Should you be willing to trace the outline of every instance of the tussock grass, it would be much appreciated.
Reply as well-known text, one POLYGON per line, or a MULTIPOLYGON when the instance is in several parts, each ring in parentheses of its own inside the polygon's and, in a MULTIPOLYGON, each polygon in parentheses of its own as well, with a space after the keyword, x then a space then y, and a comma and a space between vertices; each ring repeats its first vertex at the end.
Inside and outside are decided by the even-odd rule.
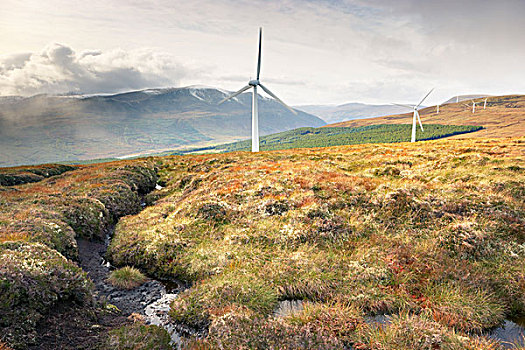
POLYGON ((137 215, 126 217, 118 223, 108 254, 116 264, 137 266, 155 276, 182 279, 192 286, 173 301, 170 315, 175 321, 197 329, 209 330, 209 338, 193 341, 192 347, 241 346, 241 339, 248 339, 253 348, 275 347, 292 348, 300 342, 321 348, 339 348, 362 341, 364 348, 394 349, 421 344, 435 335, 443 348, 459 349, 478 342, 480 349, 492 349, 489 342, 472 334, 496 326, 506 317, 524 313, 524 203, 521 196, 524 181, 523 139, 467 141, 435 141, 416 144, 368 145, 272 152, 170 157, 158 158, 161 181, 166 182, 166 196, 137 215), (302 314, 294 318, 272 319, 279 300, 303 300, 306 307, 302 314), (367 316, 390 314, 400 326, 386 335, 366 326, 367 316), (401 342, 407 329, 415 329, 407 343, 401 342))
POLYGON ((139 270, 133 267, 126 266, 121 268, 114 270, 109 274, 108 280, 112 285, 118 288, 125 289, 132 289, 137 287, 143 284, 148 278, 139 270))
POLYGON ((109 332, 108 337, 104 344, 100 346, 100 350, 126 350, 130 349, 137 350, 148 350, 152 349, 157 350, 170 350, 173 348, 170 344, 171 339, 168 333, 162 328, 152 325, 146 325, 139 323, 135 323, 132 325, 124 326, 109 332))

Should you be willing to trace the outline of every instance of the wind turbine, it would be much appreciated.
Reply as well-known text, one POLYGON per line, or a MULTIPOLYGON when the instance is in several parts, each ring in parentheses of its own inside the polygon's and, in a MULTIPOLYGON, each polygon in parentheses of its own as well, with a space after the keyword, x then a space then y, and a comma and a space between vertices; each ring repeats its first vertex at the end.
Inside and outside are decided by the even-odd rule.
POLYGON ((273 93, 261 83, 259 79, 260 75, 261 63, 262 32, 262 28, 259 28, 259 46, 257 66, 256 76, 256 80, 250 80, 247 85, 236 92, 225 98, 219 102, 219 105, 233 98, 247 90, 253 87, 252 102, 252 152, 259 152, 259 136, 258 123, 257 88, 259 87, 272 97, 278 102, 297 116, 297 112, 287 105, 273 93))
POLYGON ((440 109, 440 104, 437 104, 436 107, 436 113, 439 114, 439 109, 440 111, 439 107, 440 109))
MULTIPOLYGON (((474 100, 470 101, 472 102, 472 113, 475 113, 476 106, 476 102, 474 100)), ((465 104, 465 106, 470 107, 468 104, 465 104)))
POLYGON ((489 98, 485 98, 484 102, 484 106, 483 109, 485 110, 486 109, 487 99, 489 98))
POLYGON ((413 110, 413 120, 412 127, 411 142, 416 142, 416 118, 419 123, 421 130, 424 131, 420 117, 419 113, 418 112, 419 108, 424 101, 430 94, 434 89, 433 87, 427 94, 419 103, 419 104, 415 105, 393 104, 400 106, 408 108, 412 110, 413 110))

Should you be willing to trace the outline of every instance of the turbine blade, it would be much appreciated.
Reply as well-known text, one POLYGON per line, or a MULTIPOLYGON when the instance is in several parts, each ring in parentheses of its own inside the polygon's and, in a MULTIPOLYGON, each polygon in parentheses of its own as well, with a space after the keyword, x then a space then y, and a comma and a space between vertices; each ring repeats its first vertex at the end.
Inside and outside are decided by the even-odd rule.
POLYGON ((424 131, 421 120, 419 113, 419 112, 416 111, 417 118, 420 126, 421 130, 424 131))
POLYGON ((297 112, 287 105, 280 99, 268 89, 263 85, 259 83, 259 85, 266 93, 272 97, 286 108, 296 115, 297 115, 297 112))
POLYGON ((402 104, 392 103, 392 105, 401 106, 401 107, 405 107, 412 110, 414 109, 415 105, 408 105, 402 104))
POLYGON ((252 86, 248 85, 246 86, 234 93, 228 96, 222 100, 218 103, 219 105, 225 102, 230 99, 231 99, 242 93, 251 87, 252 86))
POLYGON ((261 26, 259 33, 259 44, 258 59, 257 72, 256 79, 259 80, 261 64, 261 58, 262 40, 262 28, 261 26))
POLYGON ((435 88, 432 88, 427 94, 419 103, 416 107, 416 109, 419 108, 419 107, 429 95, 433 92, 435 88))

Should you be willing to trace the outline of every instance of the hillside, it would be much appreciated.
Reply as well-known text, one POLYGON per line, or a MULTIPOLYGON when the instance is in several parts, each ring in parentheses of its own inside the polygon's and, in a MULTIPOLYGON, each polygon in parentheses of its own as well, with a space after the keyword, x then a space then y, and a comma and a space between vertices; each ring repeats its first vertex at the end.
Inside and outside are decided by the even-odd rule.
MULTIPOLYGON (((472 114, 472 105, 465 105, 468 101, 456 103, 445 104, 440 107, 440 113, 437 115, 435 106, 422 109, 420 113, 423 124, 466 125, 484 126, 484 129, 468 135, 469 138, 474 137, 504 137, 521 136, 525 135, 525 95, 511 95, 507 96, 488 97, 487 104, 487 108, 483 111, 483 104, 484 98, 476 99, 477 105, 476 112, 472 114)), ((412 120, 412 113, 393 115, 383 117, 355 120, 327 125, 330 127, 356 127, 379 124, 411 124, 412 120)), ((460 135, 453 138, 461 138, 465 136, 460 135)), ((408 135, 407 140, 411 137, 408 135)))
MULTIPOLYGON (((411 125, 390 125, 375 125, 353 128, 333 127, 335 128, 301 128, 261 137, 260 142, 260 147, 261 151, 290 149, 295 148, 305 148, 339 146, 346 145, 370 143, 387 143, 402 142, 406 140, 406 135, 410 133, 411 125)), ((468 126, 440 125, 427 125, 424 133, 420 133, 418 140, 429 140, 442 138, 477 131, 482 127, 468 126)), ((251 150, 251 144, 249 140, 220 145, 208 148, 204 151, 215 152, 224 152, 247 151, 251 150)))
MULTIPOLYGON (((6 344, 15 349, 170 349, 170 335, 185 349, 407 349, 496 350, 524 346, 525 284, 525 185, 524 138, 438 140, 421 143, 373 144, 254 153, 247 152, 161 157, 80 166, 37 182, 0 188, 0 349, 6 344), (119 289, 107 279, 131 265, 151 278, 137 288, 119 289), (156 304, 161 327, 144 324, 152 320, 145 308, 156 304), (107 232, 112 232, 107 253, 105 241, 107 232)), ((10 174, 37 171, 38 167, 2 170, 10 174)))
POLYGON ((340 105, 309 105, 295 106, 296 109, 315 115, 319 117, 328 123, 333 123, 356 119, 376 117, 390 115, 404 112, 403 107, 392 105, 372 105, 360 103, 348 103, 340 105))
MULTIPOLYGON (((111 95, 79 96, 57 96, 39 95, 27 98, 12 97, 0 99, 0 162, 2 166, 113 157, 175 148, 188 145, 213 144, 249 138, 251 130, 251 95, 246 93, 221 105, 216 104, 229 92, 207 87, 187 87, 189 88, 154 89, 111 95)), ((260 96, 260 131, 262 135, 303 127, 317 127, 325 124, 321 119, 303 112, 295 115, 273 100, 260 96)))

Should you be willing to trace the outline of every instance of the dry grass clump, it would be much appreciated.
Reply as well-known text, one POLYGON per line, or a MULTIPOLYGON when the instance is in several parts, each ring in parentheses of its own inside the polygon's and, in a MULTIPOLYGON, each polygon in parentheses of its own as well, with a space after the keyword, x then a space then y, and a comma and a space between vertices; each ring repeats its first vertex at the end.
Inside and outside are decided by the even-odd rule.
POLYGON ((405 313, 401 313, 388 319, 387 324, 362 324, 357 330, 354 335, 354 349, 387 350, 398 350, 413 349, 428 350, 439 349, 462 350, 468 349, 475 350, 490 350, 503 349, 503 347, 494 340, 478 337, 468 337, 454 332, 444 327, 438 323, 418 316, 405 313))
POLYGON ((106 340, 100 347, 101 350, 126 350, 130 349, 137 350, 148 350, 152 349, 157 350, 170 350, 174 348, 170 345, 171 339, 167 331, 160 327, 153 325, 146 325, 139 323, 134 323, 134 324, 126 326, 110 331, 106 340))
POLYGON ((4 343, 0 341, 0 350, 13 350, 9 347, 4 343))
MULTIPOLYGON (((174 300, 170 314, 175 321, 200 330, 210 330, 210 336, 199 345, 231 344, 234 348, 246 336, 257 346, 289 347, 296 341, 287 332, 301 333, 307 329, 311 337, 326 340, 326 347, 351 343, 367 316, 382 314, 399 315, 404 312, 419 316, 415 319, 404 317, 403 329, 416 326, 408 345, 432 343, 433 334, 454 349, 479 340, 471 334, 497 325, 506 317, 525 313, 525 250, 524 246, 525 206, 521 194, 525 180, 522 139, 449 141, 445 140, 411 144, 367 145, 257 153, 239 153, 157 158, 161 180, 166 184, 165 197, 137 215, 124 217, 118 224, 107 254, 116 264, 137 266, 155 276, 181 279, 192 285, 174 300), (323 309, 299 320, 271 318, 279 300, 300 300, 323 309), (278 340, 271 333, 289 336, 290 342, 278 340), (239 314, 231 315, 226 310, 244 310, 239 314)), ((390 348, 390 337, 401 339, 403 332, 393 329, 388 337, 379 338, 375 348, 390 348)), ((307 344, 315 344, 311 338, 300 338, 307 344)))
POLYGON ((230 312, 219 317, 210 325, 208 336, 204 339, 194 340, 185 347, 189 349, 290 349, 301 349, 305 350, 310 349, 318 349, 327 350, 344 349, 344 343, 328 332, 324 332, 318 329, 312 329, 309 324, 303 325, 292 325, 278 320, 261 318, 260 316, 250 317, 234 312, 230 312))
POLYGON ((127 266, 114 270, 109 274, 108 280, 112 285, 118 288, 125 289, 132 289, 137 287, 141 285, 146 282, 147 278, 141 271, 133 267, 127 266))

